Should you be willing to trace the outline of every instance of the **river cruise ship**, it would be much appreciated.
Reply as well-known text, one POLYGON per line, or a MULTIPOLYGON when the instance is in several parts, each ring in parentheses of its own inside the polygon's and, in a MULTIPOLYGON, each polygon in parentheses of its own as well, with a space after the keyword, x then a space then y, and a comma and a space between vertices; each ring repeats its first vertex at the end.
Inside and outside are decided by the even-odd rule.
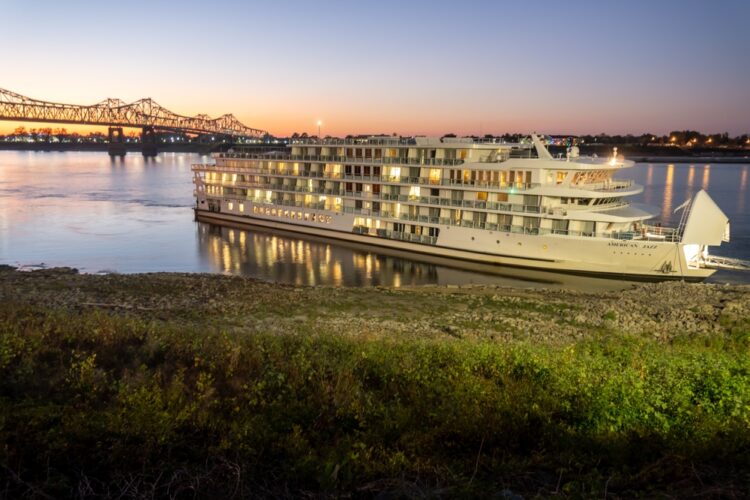
POLYGON ((347 139, 310 139, 289 144, 283 152, 260 153, 238 148, 214 155, 215 163, 192 165, 198 220, 233 226, 249 225, 284 230, 461 261, 569 273, 653 280, 678 279, 697 281, 712 275, 716 266, 708 248, 729 240, 729 220, 704 190, 683 205, 679 227, 669 228, 650 222, 660 211, 628 201, 630 197, 642 192, 643 186, 614 178, 617 172, 634 164, 613 152, 611 158, 582 157, 575 146, 554 158, 539 136, 532 135, 527 141, 512 143, 456 138, 404 138, 384 136, 347 139))

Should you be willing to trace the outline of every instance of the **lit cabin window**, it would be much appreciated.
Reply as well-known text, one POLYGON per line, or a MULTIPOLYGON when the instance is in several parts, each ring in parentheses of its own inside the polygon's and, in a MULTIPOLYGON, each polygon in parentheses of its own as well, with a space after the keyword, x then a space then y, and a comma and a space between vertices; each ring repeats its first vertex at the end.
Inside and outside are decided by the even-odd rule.
POLYGON ((238 208, 239 212, 244 212, 245 209, 244 204, 245 203, 239 203, 238 208))
POLYGON ((228 205, 228 210, 231 211, 234 209, 234 204, 232 202, 228 202, 227 207, 228 205))
POLYGON ((558 184, 562 184, 564 181, 567 175, 567 172, 563 171, 559 171, 557 172, 556 183, 558 184))
POLYGON ((429 174, 429 180, 431 184, 439 184, 441 180, 441 169, 430 169, 429 174))

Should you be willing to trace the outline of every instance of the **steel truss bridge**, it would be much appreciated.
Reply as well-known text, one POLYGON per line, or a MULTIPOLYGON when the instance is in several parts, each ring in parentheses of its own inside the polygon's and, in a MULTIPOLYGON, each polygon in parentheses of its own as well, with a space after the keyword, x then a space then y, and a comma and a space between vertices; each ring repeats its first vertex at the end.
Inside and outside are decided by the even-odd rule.
MULTIPOLYGON (((203 113, 192 117, 179 115, 163 107, 148 97, 131 103, 110 98, 93 105, 77 105, 56 103, 34 99, 0 88, 0 120, 57 123, 106 126, 110 128, 109 133, 110 143, 117 145, 123 142, 122 128, 140 128, 143 132, 144 154, 148 154, 145 147, 152 142, 155 155, 154 131, 169 131, 188 134, 221 136, 235 138, 259 138, 269 135, 266 131, 245 126, 230 113, 213 119, 203 113)), ((115 147, 110 149, 110 154, 119 149, 115 147)))

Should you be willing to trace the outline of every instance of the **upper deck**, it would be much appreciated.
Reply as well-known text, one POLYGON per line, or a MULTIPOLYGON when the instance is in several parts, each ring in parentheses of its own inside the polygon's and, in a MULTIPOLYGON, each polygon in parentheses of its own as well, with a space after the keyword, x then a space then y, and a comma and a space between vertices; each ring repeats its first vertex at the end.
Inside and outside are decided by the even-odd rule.
POLYGON ((615 170, 632 166, 634 162, 615 156, 607 158, 583 157, 577 155, 553 157, 536 136, 532 136, 532 142, 511 143, 494 140, 476 140, 469 138, 444 138, 422 137, 409 138, 376 136, 367 138, 330 139, 299 139, 289 144, 286 151, 261 154, 240 149, 214 155, 218 159, 242 159, 374 165, 454 167, 461 166, 465 169, 497 170, 517 168, 530 169, 604 170, 615 170))

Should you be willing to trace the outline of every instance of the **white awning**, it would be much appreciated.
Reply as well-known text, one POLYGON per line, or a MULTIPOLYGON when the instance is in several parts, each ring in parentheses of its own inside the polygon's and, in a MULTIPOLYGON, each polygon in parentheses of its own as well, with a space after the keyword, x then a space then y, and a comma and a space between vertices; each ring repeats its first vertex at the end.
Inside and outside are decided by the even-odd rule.
POLYGON ((572 219, 580 219, 582 214, 586 220, 601 222, 613 222, 617 223, 642 221, 650 219, 659 214, 659 209, 646 205, 633 203, 628 206, 596 211, 583 211, 569 210, 567 218, 572 219))

